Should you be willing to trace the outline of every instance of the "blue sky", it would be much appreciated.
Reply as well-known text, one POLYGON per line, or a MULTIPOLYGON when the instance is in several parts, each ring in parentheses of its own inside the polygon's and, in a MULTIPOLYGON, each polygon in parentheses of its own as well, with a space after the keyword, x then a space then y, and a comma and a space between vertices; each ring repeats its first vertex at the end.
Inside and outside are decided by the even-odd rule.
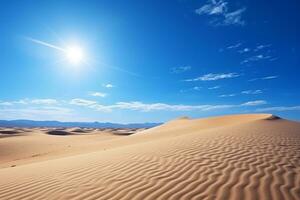
POLYGON ((24 119, 74 121, 106 121, 123 123, 138 122, 163 122, 180 116, 201 117, 240 113, 271 113, 294 120, 300 120, 299 65, 299 37, 300 4, 297 0, 272 2, 243 0, 190 0, 142 1, 138 0, 92 1, 30 1, 0 1, 0 8, 0 52, 0 70, 1 74, 0 85, 0 119, 24 119), (84 54, 82 62, 75 64, 66 59, 66 53, 43 43, 64 49, 76 45, 84 54))

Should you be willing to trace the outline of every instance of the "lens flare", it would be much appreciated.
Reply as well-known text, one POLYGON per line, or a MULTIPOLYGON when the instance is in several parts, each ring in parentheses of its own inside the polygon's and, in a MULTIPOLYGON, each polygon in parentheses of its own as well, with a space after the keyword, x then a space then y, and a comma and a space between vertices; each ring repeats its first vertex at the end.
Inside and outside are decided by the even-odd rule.
POLYGON ((78 64, 82 62, 84 58, 83 50, 79 47, 77 46, 73 46, 66 49, 66 55, 69 62, 73 64, 78 64))

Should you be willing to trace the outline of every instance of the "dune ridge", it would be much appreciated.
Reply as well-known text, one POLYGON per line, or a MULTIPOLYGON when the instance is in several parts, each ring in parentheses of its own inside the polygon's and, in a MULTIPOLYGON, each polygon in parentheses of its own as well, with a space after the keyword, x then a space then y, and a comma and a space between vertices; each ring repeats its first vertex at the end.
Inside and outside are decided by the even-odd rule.
POLYGON ((183 118, 174 120, 158 127, 152 128, 130 136, 115 136, 119 139, 107 140, 106 143, 110 143, 111 149, 97 151, 13 167, 0 169, 0 199, 140 199, 270 199, 300 199, 300 123, 286 120, 267 114, 253 114, 251 115, 237 115, 199 119, 191 119, 183 118))

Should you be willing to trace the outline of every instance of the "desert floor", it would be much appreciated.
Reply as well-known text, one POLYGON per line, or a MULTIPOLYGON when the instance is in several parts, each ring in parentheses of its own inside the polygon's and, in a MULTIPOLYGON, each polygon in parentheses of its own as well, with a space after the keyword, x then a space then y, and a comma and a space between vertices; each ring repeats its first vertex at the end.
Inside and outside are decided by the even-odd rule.
POLYGON ((83 129, 77 128, 60 129, 40 128, 0 128, 0 200, 23 199, 141 199, 233 199, 241 200, 272 199, 300 199, 300 123, 286 120, 267 114, 250 114, 248 115, 236 115, 199 119, 180 118, 148 130, 83 129))

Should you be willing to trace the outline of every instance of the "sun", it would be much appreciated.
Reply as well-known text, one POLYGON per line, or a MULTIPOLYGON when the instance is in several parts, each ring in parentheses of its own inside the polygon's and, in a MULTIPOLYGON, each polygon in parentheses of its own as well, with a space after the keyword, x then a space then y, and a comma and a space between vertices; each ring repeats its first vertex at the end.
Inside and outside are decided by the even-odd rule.
POLYGON ((84 54, 82 48, 81 48, 78 46, 71 46, 66 49, 66 55, 69 62, 73 64, 80 64, 84 59, 84 54))

